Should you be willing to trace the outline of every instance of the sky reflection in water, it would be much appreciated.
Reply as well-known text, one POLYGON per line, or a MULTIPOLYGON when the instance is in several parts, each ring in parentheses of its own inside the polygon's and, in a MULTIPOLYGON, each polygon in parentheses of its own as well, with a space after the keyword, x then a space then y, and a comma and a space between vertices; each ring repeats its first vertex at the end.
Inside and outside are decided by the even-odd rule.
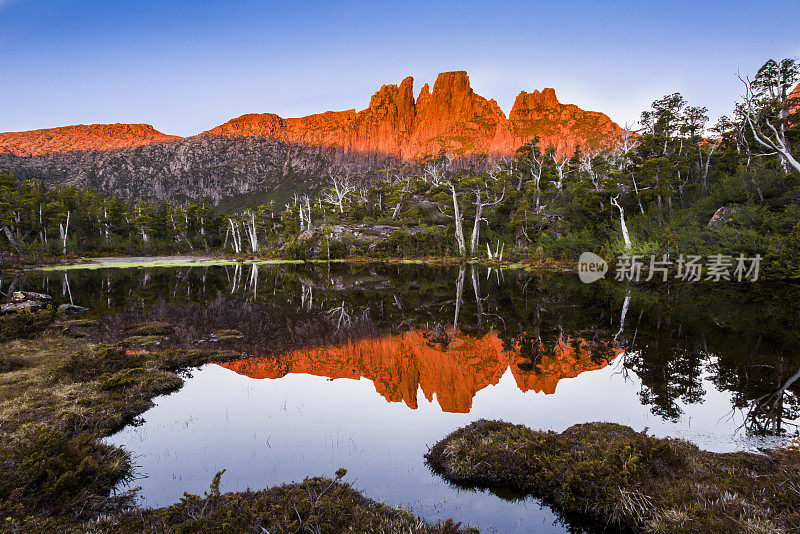
MULTIPOLYGON (((564 532, 551 511, 534 500, 505 501, 489 493, 454 489, 427 469, 422 458, 428 447, 454 429, 480 418, 495 418, 558 431, 586 421, 613 421, 661 436, 683 437, 710 451, 727 451, 774 445, 792 437, 798 410, 791 378, 797 369, 797 286, 760 291, 727 286, 656 289, 580 285, 568 277, 539 277, 520 272, 491 273, 475 268, 365 267, 273 266, 233 268, 110 270, 71 273, 71 293, 78 303, 92 302, 94 312, 104 317, 158 318, 176 325, 176 337, 200 338, 214 328, 240 328, 245 336, 231 346, 250 358, 195 370, 181 391, 156 400, 157 406, 143 414, 144 424, 129 427, 107 440, 132 452, 139 468, 142 503, 152 507, 176 502, 184 491, 203 493, 217 470, 226 469, 222 489, 260 488, 348 468, 347 480, 372 498, 395 505, 410 505, 416 513, 432 519, 452 517, 490 532, 564 532), (267 324, 277 308, 290 326, 267 324), (763 409, 765 400, 779 400, 779 412, 763 409)), ((60 274, 42 274, 27 281, 41 285, 62 282, 60 274)))

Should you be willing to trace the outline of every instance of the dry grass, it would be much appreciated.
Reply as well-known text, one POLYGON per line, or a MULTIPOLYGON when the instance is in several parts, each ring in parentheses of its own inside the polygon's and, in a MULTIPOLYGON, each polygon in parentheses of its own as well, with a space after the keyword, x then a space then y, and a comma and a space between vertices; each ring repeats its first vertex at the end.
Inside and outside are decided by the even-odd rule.
MULTIPOLYGON (((265 490, 223 494, 219 493, 219 481, 222 473, 218 473, 212 482, 210 491, 203 496, 185 495, 181 502, 170 507, 154 510, 132 509, 116 515, 102 518, 88 526, 85 530, 93 532, 115 532, 135 534, 143 532, 179 532, 183 533, 228 532, 246 532, 279 534, 298 533, 336 533, 347 532, 414 534, 455 534, 463 531, 451 520, 435 524, 422 521, 408 511, 394 509, 366 498, 338 479, 314 478, 265 490)), ((347 472, 340 470, 339 477, 347 472)))
POLYGON ((561 433, 535 431, 519 425, 482 420, 454 432, 435 445, 426 456, 430 466, 448 480, 459 485, 516 491, 542 498, 563 513, 579 515, 621 529, 643 532, 685 533, 704 532, 794 532, 800 529, 800 450, 793 448, 780 449, 763 454, 744 453, 720 454, 706 452, 683 440, 659 439, 617 424, 591 423, 574 426, 561 433))

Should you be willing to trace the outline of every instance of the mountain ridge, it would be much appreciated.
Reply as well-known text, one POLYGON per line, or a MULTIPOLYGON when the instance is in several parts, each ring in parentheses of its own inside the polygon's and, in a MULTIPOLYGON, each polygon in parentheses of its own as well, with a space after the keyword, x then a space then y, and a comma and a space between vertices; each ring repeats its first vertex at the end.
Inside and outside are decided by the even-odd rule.
MULTIPOLYGON (((521 145, 539 135, 541 147, 552 145, 562 154, 573 152, 578 145, 595 149, 610 145, 623 130, 602 112, 584 110, 573 104, 560 104, 553 88, 519 93, 507 117, 494 99, 487 99, 473 91, 466 70, 439 73, 432 89, 426 82, 415 99, 412 76, 408 76, 398 84, 386 84, 373 94, 367 107, 362 110, 329 111, 293 118, 284 118, 272 113, 250 113, 242 115, 192 137, 212 136, 231 137, 263 137, 283 142, 316 146, 328 146, 347 151, 383 154, 409 161, 444 150, 450 157, 467 157, 475 155, 511 155, 521 145)), ((146 124, 124 124, 116 123, 66 126, 28 131, 0 133, 0 153, 29 157, 83 150, 113 150, 176 140, 182 137, 163 133, 146 124)))
POLYGON ((133 124, 116 123, 112 124, 81 124, 17 132, 0 132, 0 152, 16 156, 29 157, 55 153, 85 150, 109 150, 139 146, 152 143, 180 139, 180 136, 169 135, 156 130, 150 124, 133 124))
POLYGON ((371 97, 369 105, 363 110, 332 111, 295 118, 284 118, 272 113, 242 115, 200 134, 233 137, 260 135, 294 143, 331 146, 357 152, 379 152, 409 161, 444 150, 449 156, 496 155, 511 155, 520 146, 539 135, 541 147, 553 146, 562 154, 574 152, 577 146, 600 148, 612 145, 623 130, 606 115, 600 112, 584 110, 573 104, 561 104, 552 88, 519 93, 508 117, 494 99, 486 99, 473 91, 466 71, 440 72, 432 89, 427 83, 423 85, 417 98, 413 96, 413 77, 407 77, 399 84, 384 85, 371 97))

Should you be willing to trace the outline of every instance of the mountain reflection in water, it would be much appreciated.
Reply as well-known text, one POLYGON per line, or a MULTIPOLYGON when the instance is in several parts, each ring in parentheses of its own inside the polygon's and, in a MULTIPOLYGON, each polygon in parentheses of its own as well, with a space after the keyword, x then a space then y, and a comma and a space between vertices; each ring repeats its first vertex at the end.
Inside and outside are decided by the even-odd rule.
POLYGON ((581 284, 575 276, 486 269, 476 265, 438 266, 333 263, 296 265, 237 265, 24 273, 17 279, 0 280, 0 292, 14 287, 54 294, 59 299, 90 307, 99 324, 83 333, 93 343, 115 343, 132 327, 148 321, 168 322, 171 333, 159 342, 159 350, 199 349, 241 355, 237 362, 194 368, 181 391, 159 398, 137 426, 131 425, 107 440, 130 451, 139 467, 142 503, 154 506, 175 503, 185 491, 202 494, 216 471, 227 469, 222 485, 225 491, 264 487, 347 468, 349 481, 371 498, 404 506, 429 519, 457 518, 488 532, 564 532, 573 527, 556 522, 552 512, 535 501, 509 502, 489 493, 459 491, 431 473, 422 461, 426 449, 449 432, 480 418, 501 419, 555 432, 586 421, 612 421, 657 435, 685 438, 708 450, 724 452, 786 444, 798 435, 800 372, 800 285, 794 284, 581 284))
POLYGON ((430 342, 430 334, 417 330, 410 330, 392 336, 352 340, 339 345, 297 350, 271 357, 249 358, 220 365, 237 373, 254 379, 276 379, 296 372, 330 378, 368 379, 374 383, 376 391, 389 402, 404 402, 410 409, 418 408, 417 395, 420 389, 429 403, 435 398, 443 411, 453 413, 469 413, 475 393, 490 385, 496 385, 509 368, 519 390, 553 394, 560 379, 573 378, 586 371, 601 369, 622 352, 621 348, 608 349, 595 346, 584 339, 568 338, 557 342, 550 351, 542 355, 534 370, 518 344, 510 351, 504 350, 502 341, 494 331, 476 339, 459 331, 447 333, 447 342, 430 342))

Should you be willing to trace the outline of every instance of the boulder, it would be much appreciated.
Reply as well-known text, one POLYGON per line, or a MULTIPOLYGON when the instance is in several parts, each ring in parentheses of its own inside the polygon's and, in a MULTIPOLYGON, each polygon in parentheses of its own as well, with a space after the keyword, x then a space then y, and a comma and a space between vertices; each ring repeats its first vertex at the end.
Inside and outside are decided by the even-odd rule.
MULTIPOLYGON (((353 243, 368 247, 370 250, 376 248, 378 244, 387 240, 396 232, 400 231, 404 234, 412 236, 422 232, 422 227, 401 227, 389 225, 361 224, 349 224, 345 225, 330 225, 317 227, 306 230, 298 235, 297 240, 308 242, 316 253, 320 253, 323 249, 326 235, 331 244, 338 243, 353 243)), ((444 228, 442 225, 437 227, 444 228)))
POLYGON ((89 308, 70 304, 61 304, 58 308, 58 312, 67 315, 72 315, 83 312, 88 311, 89 308))
POLYGON ((34 311, 45 308, 47 304, 41 301, 28 300, 21 302, 13 302, 0 306, 0 314, 13 313, 28 310, 34 311))
POLYGON ((738 206, 722 206, 717 210, 709 221, 708 226, 722 225, 730 223, 734 218, 739 211, 738 206))
POLYGON ((22 302, 31 300, 36 301, 48 302, 52 301, 52 297, 49 295, 41 293, 24 291, 17 291, 12 294, 11 302, 22 302))

